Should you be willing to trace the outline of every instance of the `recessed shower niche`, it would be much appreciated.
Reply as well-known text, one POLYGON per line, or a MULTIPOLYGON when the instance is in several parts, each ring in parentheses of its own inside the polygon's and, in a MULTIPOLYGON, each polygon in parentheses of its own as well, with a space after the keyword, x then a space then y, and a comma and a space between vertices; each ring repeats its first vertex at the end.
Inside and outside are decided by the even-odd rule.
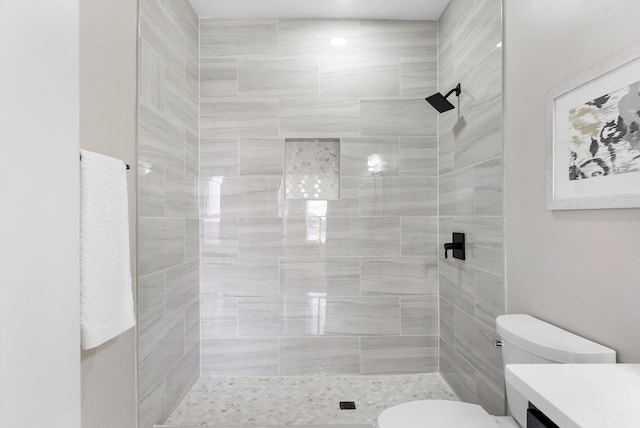
POLYGON ((285 142, 285 199, 335 200, 340 198, 340 140, 331 138, 309 139, 287 138, 285 142))

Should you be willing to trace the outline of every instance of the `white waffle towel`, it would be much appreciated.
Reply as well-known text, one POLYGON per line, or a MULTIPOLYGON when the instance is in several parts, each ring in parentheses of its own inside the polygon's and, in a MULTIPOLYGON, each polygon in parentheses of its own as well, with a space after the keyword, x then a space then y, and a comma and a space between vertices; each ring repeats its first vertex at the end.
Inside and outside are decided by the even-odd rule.
POLYGON ((117 336, 135 325, 135 321, 130 263, 127 183, 125 164, 120 160, 99 154, 82 150, 80 171, 81 187, 81 226, 80 230, 81 260, 81 327, 82 349, 92 349, 117 336))

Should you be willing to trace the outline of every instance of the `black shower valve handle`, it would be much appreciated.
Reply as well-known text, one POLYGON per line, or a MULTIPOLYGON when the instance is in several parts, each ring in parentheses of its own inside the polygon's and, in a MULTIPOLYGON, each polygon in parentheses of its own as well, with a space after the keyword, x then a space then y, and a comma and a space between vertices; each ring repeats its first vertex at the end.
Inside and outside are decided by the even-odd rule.
POLYGON ((464 260, 466 259, 465 238, 465 233, 453 232, 452 237, 452 242, 444 244, 444 248, 445 252, 444 255, 445 259, 448 259, 448 252, 451 251, 453 252, 453 257, 457 259, 464 260))

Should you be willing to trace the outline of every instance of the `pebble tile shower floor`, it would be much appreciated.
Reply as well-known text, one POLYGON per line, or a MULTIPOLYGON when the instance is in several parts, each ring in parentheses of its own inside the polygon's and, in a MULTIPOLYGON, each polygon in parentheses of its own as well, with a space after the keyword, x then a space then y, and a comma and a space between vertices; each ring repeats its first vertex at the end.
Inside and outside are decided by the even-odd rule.
POLYGON ((168 419, 166 425, 174 427, 233 426, 332 425, 355 425, 359 428, 375 427, 377 417, 385 408, 408 401, 426 399, 458 400, 456 396, 438 373, 427 374, 362 376, 314 376, 268 377, 219 377, 199 379, 191 390, 168 419), (355 401, 356 410, 339 410, 339 401, 355 401))

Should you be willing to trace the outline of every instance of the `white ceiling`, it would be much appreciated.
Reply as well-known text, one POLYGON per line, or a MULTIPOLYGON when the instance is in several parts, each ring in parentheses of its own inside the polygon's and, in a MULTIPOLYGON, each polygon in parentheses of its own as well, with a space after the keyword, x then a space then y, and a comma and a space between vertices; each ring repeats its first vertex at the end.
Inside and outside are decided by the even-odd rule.
POLYGON ((446 6, 449 0, 190 0, 197 14, 203 18, 277 18, 358 19, 397 19, 420 20, 437 20, 446 6))

